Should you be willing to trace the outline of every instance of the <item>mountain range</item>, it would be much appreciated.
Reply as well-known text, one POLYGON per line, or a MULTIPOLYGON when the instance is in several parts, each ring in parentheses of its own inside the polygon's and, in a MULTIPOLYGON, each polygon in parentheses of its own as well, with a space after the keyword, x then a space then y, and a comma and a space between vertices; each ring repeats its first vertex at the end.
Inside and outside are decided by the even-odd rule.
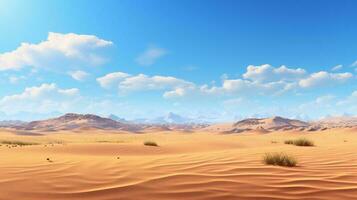
POLYGON ((284 118, 277 116, 269 118, 249 118, 232 123, 217 124, 195 123, 192 120, 173 113, 169 113, 165 116, 156 118, 152 120, 138 120, 128 121, 122 118, 112 115, 105 117, 89 114, 81 114, 69 113, 59 117, 29 122, 18 121, 16 120, 0 121, 0 127, 5 128, 10 128, 20 130, 32 131, 33 130, 47 132, 65 130, 88 129, 113 130, 131 132, 144 132, 167 131, 177 130, 184 131, 191 131, 195 130, 219 132, 224 133, 238 133, 250 131, 258 131, 262 133, 266 133, 279 130, 285 131, 289 130, 310 131, 324 130, 339 127, 357 127, 357 117, 349 117, 345 116, 341 117, 331 117, 311 122, 305 122, 300 120, 284 118))

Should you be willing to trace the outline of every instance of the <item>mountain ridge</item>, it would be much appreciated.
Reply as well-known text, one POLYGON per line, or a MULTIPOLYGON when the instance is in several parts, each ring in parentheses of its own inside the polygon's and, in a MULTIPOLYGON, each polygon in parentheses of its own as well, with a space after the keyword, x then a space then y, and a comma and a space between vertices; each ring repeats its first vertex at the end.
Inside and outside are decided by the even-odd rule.
POLYGON ((164 120, 152 121, 149 123, 145 123, 125 120, 114 115, 109 115, 107 118, 92 114, 84 114, 68 113, 61 116, 42 120, 38 120, 29 122, 25 122, 16 120, 0 121, 0 127, 5 128, 9 128, 22 130, 55 131, 67 130, 86 129, 91 129, 114 130, 132 132, 144 132, 167 131, 171 131, 175 130, 182 131, 192 131, 197 130, 230 133, 238 133, 252 131, 263 133, 267 133, 273 131, 285 131, 290 130, 311 131, 324 130, 339 127, 357 127, 357 117, 341 116, 343 117, 332 117, 310 122, 306 122, 301 120, 285 118, 284 117, 276 116, 268 118, 249 118, 231 123, 217 124, 207 124, 193 123, 189 121, 184 121, 182 117, 173 113, 169 113, 166 118, 160 117, 164 120))

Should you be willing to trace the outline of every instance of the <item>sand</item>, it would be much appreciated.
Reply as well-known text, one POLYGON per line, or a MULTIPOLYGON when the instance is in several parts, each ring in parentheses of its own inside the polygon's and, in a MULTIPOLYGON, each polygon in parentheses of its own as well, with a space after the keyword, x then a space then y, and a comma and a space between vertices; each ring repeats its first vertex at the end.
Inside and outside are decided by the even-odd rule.
POLYGON ((95 131, 49 133, 41 136, 33 136, 15 135, 5 130, 0 131, 0 140, 13 140, 35 142, 40 145, 9 147, 3 144, 0 148, 0 199, 19 199, 23 200, 56 199, 93 199, 97 200, 122 199, 140 200, 163 199, 181 200, 192 199, 222 199, 226 200, 233 199, 310 199, 357 199, 357 129, 334 129, 325 131, 309 133, 298 132, 278 132, 266 134, 231 134, 227 135, 203 132, 194 133, 162 132, 158 133, 136 134, 95 131), (292 168, 263 165, 262 156, 267 152, 285 152, 298 158, 298 166, 292 168), (316 147, 300 147, 284 144, 284 139, 307 138, 315 141, 316 147), (144 146, 143 142, 148 140, 157 142, 159 147, 144 146))

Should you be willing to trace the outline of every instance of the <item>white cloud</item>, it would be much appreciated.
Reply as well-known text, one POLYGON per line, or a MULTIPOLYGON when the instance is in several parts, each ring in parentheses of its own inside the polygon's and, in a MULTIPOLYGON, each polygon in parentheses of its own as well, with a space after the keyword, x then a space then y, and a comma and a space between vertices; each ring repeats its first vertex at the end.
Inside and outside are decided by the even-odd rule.
MULTIPOLYGON (((199 93, 212 96, 221 95, 239 96, 244 95, 266 95, 270 96, 279 95, 288 91, 297 91, 306 88, 317 86, 323 87, 331 84, 332 83, 341 83, 353 77, 352 73, 330 73, 323 71, 315 73, 307 74, 305 70, 301 68, 294 69, 283 66, 276 68, 268 64, 259 66, 249 65, 246 72, 242 76, 242 78, 233 79, 223 78, 221 86, 212 86, 204 85, 197 87, 200 90, 191 93, 199 93)), ((179 92, 172 91, 166 95, 174 96, 183 96, 190 93, 190 92, 179 90, 179 92)))
POLYGON ((12 114, 20 112, 46 113, 57 111, 70 111, 76 98, 80 97, 78 88, 63 89, 59 88, 56 84, 52 83, 53 84, 43 84, 39 86, 35 87, 30 87, 26 88, 22 93, 6 96, 0 99, 0 111, 12 114))
POLYGON ((116 86, 118 86, 119 82, 130 76, 129 74, 121 72, 114 72, 112 73, 106 74, 105 76, 97 78, 97 82, 102 86, 100 87, 107 88, 107 89, 115 85, 116 86))
POLYGON ((289 68, 283 65, 276 68, 270 65, 267 64, 259 66, 249 65, 246 72, 242 76, 242 78, 232 79, 228 79, 228 76, 225 76, 222 80, 222 86, 212 86, 204 85, 200 86, 200 92, 204 94, 211 95, 277 95, 290 90, 296 89, 298 85, 296 82, 300 79, 306 76, 306 72, 304 69, 298 68, 297 69, 289 68))
POLYGON ((152 65, 160 58, 166 55, 167 53, 168 52, 164 49, 155 47, 148 48, 145 52, 140 55, 139 56, 136 60, 137 63, 144 66, 148 66, 152 65))
POLYGON ((228 79, 222 81, 222 86, 215 86, 209 87, 208 85, 204 85, 200 87, 200 92, 207 95, 231 95, 235 96, 240 95, 278 95, 282 93, 295 88, 297 86, 293 83, 289 83, 281 81, 262 83, 254 81, 242 79, 228 79))
POLYGON ((184 87, 188 87, 194 84, 192 83, 184 80, 169 76, 148 76, 144 74, 139 74, 139 75, 128 77, 119 83, 119 89, 121 90, 128 91, 149 90, 160 90, 176 88, 184 87))
POLYGON ((116 87, 122 92, 145 91, 151 90, 154 91, 164 91, 163 97, 168 98, 178 97, 185 96, 187 92, 192 90, 195 88, 195 84, 191 82, 185 80, 170 76, 149 76, 144 74, 132 75, 126 73, 120 72, 114 72, 106 75, 102 77, 97 78, 97 82, 104 88, 109 88, 116 87))
POLYGON ((75 71, 70 71, 68 74, 74 79, 78 81, 83 81, 90 75, 87 72, 79 70, 75 71))
POLYGON ((248 65, 246 73, 243 74, 243 78, 246 79, 259 82, 266 82, 285 81, 289 81, 298 79, 304 76, 306 72, 304 69, 299 68, 295 69, 289 68, 283 65, 277 68, 273 67, 269 64, 265 64, 260 66, 248 65))
POLYGON ((332 71, 338 71, 342 69, 343 67, 343 65, 338 65, 334 66, 331 70, 332 71))
POLYGON ((186 89, 184 88, 177 88, 171 91, 166 91, 163 95, 164 98, 176 98, 185 96, 187 93, 186 89))
POLYGON ((329 73, 324 71, 320 71, 320 72, 310 74, 309 77, 306 78, 299 81, 299 86, 303 88, 308 88, 310 87, 327 85, 334 83, 338 83, 343 82, 353 77, 353 75, 352 74, 347 72, 343 73, 329 73))
POLYGON ((0 54, 0 70, 17 70, 25 67, 48 68, 46 69, 61 68, 69 66, 90 65, 99 65, 106 61, 98 52, 98 50, 112 45, 112 42, 101 39, 93 35, 80 35, 72 33, 65 34, 49 32, 47 40, 46 40, 36 44, 23 43, 16 49, 10 52, 7 52, 0 54))
POLYGON ((150 76, 143 74, 131 75, 121 72, 115 72, 96 79, 102 87, 107 88, 110 86, 116 86, 121 92, 140 91, 147 91, 152 90, 163 91, 163 98, 179 98, 189 96, 205 96, 218 97, 229 96, 234 97, 263 95, 264 96, 274 96, 283 94, 290 91, 296 93, 304 89, 317 86, 324 87, 334 83, 341 83, 353 77, 352 73, 330 73, 323 71, 315 73, 309 74, 302 68, 289 68, 284 65, 276 68, 269 65, 265 65, 257 66, 249 65, 246 72, 239 78, 233 79, 225 75, 221 77, 221 84, 217 85, 213 81, 209 86, 208 84, 198 85, 192 82, 174 77, 168 76, 150 76))

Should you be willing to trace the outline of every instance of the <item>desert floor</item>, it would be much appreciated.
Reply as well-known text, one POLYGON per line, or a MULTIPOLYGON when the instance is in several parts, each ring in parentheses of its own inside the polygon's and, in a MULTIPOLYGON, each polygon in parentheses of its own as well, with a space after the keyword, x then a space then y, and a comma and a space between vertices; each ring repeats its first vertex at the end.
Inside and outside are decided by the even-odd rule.
POLYGON ((211 133, 158 133, 136 134, 89 131, 51 133, 41 136, 30 136, 16 135, 4 130, 0 131, 0 141, 22 141, 40 143, 36 145, 12 147, 3 143, 0 147, 0 199, 38 200, 45 199, 130 199, 134 200, 169 199, 181 200, 194 199, 255 199, 335 199, 357 199, 357 129, 333 129, 321 132, 307 133, 280 132, 267 134, 236 134, 226 135, 211 133), (263 165, 262 158, 266 152, 285 152, 298 158, 298 166, 293 168, 263 165), (304 137, 314 141, 316 147, 300 147, 284 144, 284 140, 304 137), (144 146, 143 141, 156 141, 160 147, 144 146))

